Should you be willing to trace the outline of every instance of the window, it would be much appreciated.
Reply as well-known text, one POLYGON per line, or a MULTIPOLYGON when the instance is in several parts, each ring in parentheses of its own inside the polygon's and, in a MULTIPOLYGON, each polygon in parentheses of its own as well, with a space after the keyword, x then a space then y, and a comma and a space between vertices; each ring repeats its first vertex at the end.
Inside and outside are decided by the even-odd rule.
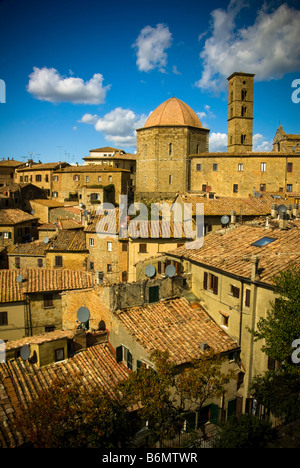
POLYGON ((245 294, 245 305, 246 307, 250 307, 250 299, 251 291, 248 289, 246 289, 245 294))
POLYGON ((98 176, 98 182, 101 182, 102 179, 101 176, 102 175, 98 176))
POLYGON ((53 194, 53 198, 57 198, 58 196, 58 192, 54 191, 53 194))
POLYGON ((37 183, 38 182, 41 182, 42 178, 42 176, 40 175, 36 175, 35 179, 37 183))
POLYGON ((55 175, 53 176, 53 180, 57 182, 58 181, 58 177, 59 176, 55 175))
POLYGON ((89 241, 89 246, 92 247, 94 246, 94 238, 90 238, 89 241))
POLYGON ((23 176, 20 176, 20 182, 23 182, 23 176))
POLYGON ((89 264, 89 269, 90 271, 94 271, 94 262, 90 261, 89 264))
POLYGON ((243 172, 244 168, 244 164, 243 163, 239 163, 238 166, 238 170, 239 172, 243 172))
POLYGON ((266 184, 260 184, 260 191, 262 192, 266 191, 266 184))
POLYGON ((109 176, 108 179, 108 180, 111 184, 112 180, 112 176, 109 176))
POLYGON ((88 184, 89 180, 89 176, 86 176, 86 181, 88 184))
POLYGON ((240 289, 237 287, 233 285, 230 286, 231 290, 230 294, 234 296, 232 297, 239 298, 240 293, 240 289))
POLYGON ((261 162, 261 172, 266 172, 266 162, 261 162))
POLYGON ((38 260, 37 258, 37 267, 42 268, 43 266, 43 259, 39 258, 38 260))
POLYGON ((147 253, 147 244, 143 243, 140 243, 139 246, 139 253, 147 253))
POLYGON ((55 266, 58 267, 62 267, 63 265, 63 260, 62 256, 55 256, 55 266))
POLYGON ((292 172, 293 170, 293 163, 287 163, 287 172, 292 172))
POLYGON ((208 290, 212 292, 217 295, 218 293, 218 277, 212 274, 205 272, 204 273, 204 281, 203 286, 205 290, 208 290))
POLYGON ((150 287, 149 288, 149 303, 159 302, 159 286, 152 286, 150 287))
POLYGON ((202 187, 202 191, 206 191, 206 184, 203 184, 202 187))
POLYGON ((122 242, 122 250, 123 252, 127 252, 128 248, 127 242, 122 242))
POLYGON ((238 193, 238 184, 233 184, 233 193, 238 193))
POLYGON ((15 266, 16 268, 20 268, 20 257, 15 257, 15 266))
POLYGON ((246 141, 246 134, 241 134, 241 144, 244 144, 246 141))
POLYGON ((116 360, 118 363, 123 362, 125 362, 128 368, 128 369, 132 370, 132 365, 133 361, 132 359, 132 355, 129 350, 129 349, 122 345, 116 348, 116 360))
POLYGON ((107 264, 107 272, 112 272, 112 265, 111 264, 107 264))
POLYGON ((221 325, 225 327, 228 327, 229 323, 229 314, 226 313, 221 311, 220 313, 221 317, 221 325))
POLYGON ((169 175, 169 184, 172 184, 172 175, 169 175))
POLYGON ((196 171, 199 172, 203 169, 202 168, 201 164, 196 164, 196 171))
POLYGON ((241 99, 242 101, 246 100, 247 94, 247 90, 245 89, 243 89, 241 93, 241 99))
POLYGON ((169 155, 172 155, 173 148, 172 143, 169 143, 169 155))
POLYGON ((287 188, 286 191, 288 192, 292 192, 293 190, 293 185, 291 184, 287 184, 287 188))
POLYGON ((4 239, 11 239, 11 232, 3 232, 3 235, 4 239))
POLYGON ((44 297, 44 308, 51 307, 53 307, 53 295, 51 294, 45 294, 44 297))
POLYGON ((113 242, 109 241, 107 243, 107 251, 112 251, 112 243, 113 242))
POLYGON ((241 110, 241 114, 242 118, 244 116, 246 116, 247 112, 247 107, 246 106, 242 106, 241 110))
POLYGON ((218 171, 218 164, 213 164, 213 170, 214 172, 218 171))
POLYGON ((49 176, 47 173, 45 176, 45 182, 49 182, 49 176))
POLYGON ((73 180, 75 181, 79 181, 79 176, 80 175, 76 174, 73 176, 73 180))
POLYGON ((122 282, 127 282, 127 271, 123 271, 122 274, 122 282))
POLYGON ((264 237, 260 239, 251 244, 252 246, 263 247, 276 240, 275 238, 265 237, 264 237))
POLYGON ((24 177, 26 183, 27 181, 28 183, 28 176, 27 175, 24 177))
POLYGON ((8 315, 7 311, 3 311, 1 312, 0 313, 0 326, 3 326, 8 325, 8 315))
POLYGON ((61 361, 64 360, 64 348, 60 348, 55 350, 55 362, 61 361))

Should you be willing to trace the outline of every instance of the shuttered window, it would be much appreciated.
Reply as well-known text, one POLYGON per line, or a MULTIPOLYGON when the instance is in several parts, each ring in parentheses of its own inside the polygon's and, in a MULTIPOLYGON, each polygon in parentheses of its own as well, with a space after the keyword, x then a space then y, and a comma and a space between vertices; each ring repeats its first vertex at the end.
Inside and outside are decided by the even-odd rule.
POLYGON ((208 290, 212 292, 217 295, 218 293, 218 277, 212 274, 205 272, 204 271, 203 288, 206 290, 208 290))

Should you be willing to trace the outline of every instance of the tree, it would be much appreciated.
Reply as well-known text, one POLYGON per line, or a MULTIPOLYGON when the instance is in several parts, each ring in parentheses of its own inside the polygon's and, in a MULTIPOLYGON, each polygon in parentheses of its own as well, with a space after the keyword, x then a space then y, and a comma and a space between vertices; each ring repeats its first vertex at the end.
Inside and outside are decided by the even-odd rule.
POLYGON ((228 419, 224 424, 220 425, 219 432, 214 447, 217 448, 251 448, 255 449, 262 448, 266 448, 267 444, 273 440, 274 436, 274 432, 270 423, 265 420, 261 420, 255 416, 245 414, 238 418, 234 416, 228 419))
POLYGON ((279 297, 271 304, 271 308, 267 313, 266 318, 261 318, 257 325, 257 330, 250 330, 256 341, 263 340, 262 350, 271 358, 279 363, 279 367, 273 371, 268 371, 261 375, 256 376, 252 381, 252 390, 254 398, 271 412, 275 417, 284 417, 290 421, 300 416, 300 370, 299 365, 293 358, 294 351, 293 347, 293 343, 300 338, 300 266, 292 266, 287 271, 281 272, 274 277, 275 292, 279 297))
POLYGON ((299 368, 291 360, 293 350, 292 345, 295 340, 300 338, 300 266, 293 266, 286 271, 281 272, 272 279, 274 280, 275 292, 280 296, 271 304, 271 308, 267 312, 266 318, 260 318, 257 324, 257 330, 250 330, 256 341, 263 340, 262 351, 266 353, 270 358, 280 362, 286 372, 294 372, 299 373, 299 368))
POLYGON ((40 391, 31 403, 23 407, 16 421, 16 428, 23 433, 35 448, 77 448, 82 447, 111 448, 127 446, 136 430, 128 419, 127 403, 124 398, 121 400, 111 393, 106 391, 102 388, 97 387, 86 390, 77 379, 72 385, 68 385, 62 380, 57 379, 47 388, 40 391))
POLYGON ((203 359, 193 361, 190 366, 181 371, 170 358, 169 353, 155 350, 150 357, 156 368, 142 368, 138 371, 132 373, 127 380, 121 383, 120 389, 123 395, 127 395, 127 399, 132 398, 132 405, 139 405, 139 416, 141 421, 148 421, 149 435, 150 442, 156 442, 174 438, 180 433, 184 421, 189 413, 199 411, 205 401, 224 394, 224 387, 234 376, 233 372, 223 373, 221 367, 224 360, 220 355, 216 355, 209 351, 203 359))

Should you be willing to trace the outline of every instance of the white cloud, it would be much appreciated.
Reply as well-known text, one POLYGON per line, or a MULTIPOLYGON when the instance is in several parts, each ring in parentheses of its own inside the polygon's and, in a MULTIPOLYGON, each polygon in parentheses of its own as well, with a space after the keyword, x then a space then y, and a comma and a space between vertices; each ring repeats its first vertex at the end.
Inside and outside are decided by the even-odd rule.
POLYGON ((204 47, 200 55, 204 67, 201 79, 195 83, 200 88, 217 90, 226 85, 226 78, 236 71, 241 71, 255 74, 256 81, 262 81, 281 78, 284 74, 300 70, 300 43, 299 39, 300 21, 300 11, 283 4, 273 11, 269 11, 266 3, 258 13, 253 25, 236 30, 236 19, 241 10, 247 6, 244 1, 236 0, 231 0, 227 10, 217 9, 212 11, 212 32, 210 37, 206 39, 204 47))
POLYGON ((34 67, 34 71, 29 76, 29 82, 27 86, 27 91, 35 96, 37 99, 54 103, 59 102, 69 102, 77 104, 100 104, 104 102, 106 97, 106 94, 111 85, 103 86, 103 76, 100 74, 94 74, 92 78, 86 82, 80 78, 70 77, 62 77, 56 69, 52 68, 40 68, 34 67))
POLYGON ((209 139, 209 151, 212 152, 222 152, 227 151, 228 138, 226 134, 218 132, 219 133, 211 133, 209 139))
POLYGON ((206 121, 207 117, 209 119, 215 118, 215 116, 211 109, 209 105, 205 105, 204 107, 204 111, 198 112, 197 113, 198 116, 204 128, 209 128, 209 126, 206 121))
POLYGON ((167 62, 167 55, 165 51, 167 49, 171 46, 172 40, 172 35, 167 25, 157 24, 156 28, 149 26, 144 27, 141 31, 136 41, 133 45, 137 50, 137 60, 136 62, 139 70, 147 72, 156 68, 158 68, 161 72, 165 73, 165 69, 167 62))
POLYGON ((269 140, 269 141, 264 138, 264 136, 258 133, 258 134, 253 135, 253 151, 272 151, 273 145, 273 140, 269 140))
POLYGON ((119 107, 101 117, 95 115, 87 114, 84 115, 79 122, 93 124, 95 128, 95 130, 104 134, 106 140, 117 146, 124 147, 132 147, 136 146, 136 129, 144 126, 148 116, 143 115, 139 116, 129 109, 124 109, 119 107))

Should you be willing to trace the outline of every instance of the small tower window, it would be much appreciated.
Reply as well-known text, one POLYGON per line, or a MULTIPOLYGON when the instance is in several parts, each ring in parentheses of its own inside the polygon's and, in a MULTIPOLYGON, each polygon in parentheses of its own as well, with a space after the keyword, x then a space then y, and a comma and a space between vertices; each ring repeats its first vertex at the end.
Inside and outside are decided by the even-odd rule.
POLYGON ((246 116, 247 111, 247 107, 246 106, 242 106, 241 111, 241 116, 246 116))
POLYGON ((244 144, 246 140, 246 136, 247 135, 243 134, 241 136, 241 144, 244 144))
POLYGON ((245 89, 243 89, 241 93, 241 97, 242 101, 246 100, 247 94, 247 90, 245 89))
POLYGON ((172 175, 169 175, 169 184, 172 184, 172 175))
POLYGON ((169 143, 169 155, 172 155, 172 149, 173 151, 172 144, 172 143, 169 143))

